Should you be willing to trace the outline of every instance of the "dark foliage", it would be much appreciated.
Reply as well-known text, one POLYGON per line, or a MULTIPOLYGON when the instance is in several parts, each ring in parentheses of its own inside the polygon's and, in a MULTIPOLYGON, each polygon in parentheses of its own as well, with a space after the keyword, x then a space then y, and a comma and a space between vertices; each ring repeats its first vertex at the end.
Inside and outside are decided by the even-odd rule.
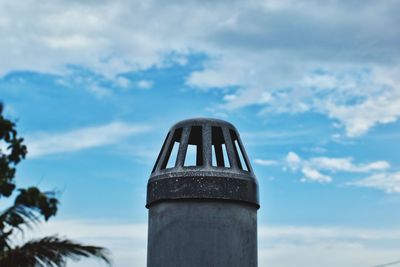
POLYGON ((91 257, 93 256, 101 259, 108 263, 110 263, 107 257, 107 251, 101 247, 91 246, 85 246, 71 241, 67 239, 61 239, 56 236, 50 236, 52 237, 47 237, 37 240, 30 241, 20 247, 16 247, 10 250, 5 250, 0 256, 0 266, 27 267, 36 267, 59 266, 65 266, 66 262, 66 259, 77 259, 80 257, 91 257))
POLYGON ((85 246, 67 239, 62 239, 56 236, 45 237, 37 240, 32 240, 20 246, 13 245, 13 238, 15 238, 15 231, 23 233, 26 229, 34 230, 33 226, 41 221, 42 218, 47 221, 51 217, 56 215, 59 202, 54 193, 55 192, 42 192, 38 187, 33 187, 17 189, 15 182, 16 167, 25 157, 27 153, 27 147, 23 144, 24 139, 19 137, 15 128, 15 124, 3 116, 3 106, 0 102, 0 200, 6 198, 11 197, 14 192, 18 192, 12 206, 0 212, 0 267, 50 267, 65 266, 67 259, 77 260, 83 257, 96 257, 110 264, 107 250, 103 248, 95 246, 85 246))

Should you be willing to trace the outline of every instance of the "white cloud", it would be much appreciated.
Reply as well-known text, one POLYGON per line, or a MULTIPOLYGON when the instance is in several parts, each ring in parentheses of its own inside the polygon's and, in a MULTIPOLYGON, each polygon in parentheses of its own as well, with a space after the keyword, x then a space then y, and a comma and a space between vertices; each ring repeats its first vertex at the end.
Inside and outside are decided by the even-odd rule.
POLYGON ((28 135, 26 139, 29 150, 28 156, 32 158, 50 154, 70 152, 107 145, 114 144, 125 138, 135 134, 138 134, 147 132, 152 128, 146 125, 130 124, 119 122, 113 122, 105 125, 94 126, 77 129, 71 131, 58 133, 39 133, 28 135))
POLYGON ((324 170, 334 171, 357 172, 365 173, 366 172, 384 170, 389 168, 390 164, 385 161, 377 161, 367 164, 354 164, 352 158, 335 158, 321 157, 317 157, 309 160, 310 165, 314 166, 316 168, 324 170))
POLYGON ((141 89, 148 90, 146 89, 151 89, 153 86, 153 82, 148 80, 141 80, 136 83, 138 88, 141 89))
MULTIPOLYGON (((398 246, 400 242, 400 229, 380 229, 341 227, 326 227, 283 225, 266 225, 261 224, 258 230, 259 262, 260 267, 267 266, 284 267, 303 266, 318 267, 322 266, 331 267, 341 266, 345 267, 372 266, 392 262, 399 259, 398 252, 398 246)), ((41 226, 39 231, 35 231, 34 236, 29 235, 25 238, 44 236, 58 233, 87 244, 94 244, 110 248, 112 252, 115 266, 122 267, 131 267, 133 261, 138 267, 146 265, 147 229, 147 224, 124 223, 108 221, 54 220, 41 226)), ((98 262, 84 259, 79 262, 69 262, 67 266, 76 267, 92 267, 103 266, 98 262)))
POLYGON ((375 72, 369 74, 369 77, 362 77, 362 82, 356 81, 360 78, 355 79, 354 85, 343 85, 339 84, 338 87, 344 87, 345 90, 356 92, 353 97, 346 91, 347 95, 343 93, 336 93, 331 95, 329 99, 325 99, 320 101, 317 108, 330 117, 339 121, 342 125, 346 127, 346 132, 347 136, 352 137, 360 136, 376 125, 390 123, 396 121, 400 115, 400 90, 399 83, 400 68, 398 67, 387 73, 381 74, 382 70, 377 69, 375 72), (342 102, 348 101, 349 103, 338 103, 335 98, 343 98, 342 102))
POLYGON ((72 1, 52 1, 40 2, 29 0, 22 2, 0 3, 0 76, 14 70, 28 70, 65 75, 69 66, 80 66, 113 81, 126 72, 187 63, 187 57, 192 54, 203 54, 207 59, 203 69, 192 72, 187 78, 188 85, 202 89, 231 87, 221 100, 223 109, 235 109, 251 105, 260 105, 260 115, 269 112, 287 112, 292 113, 309 111, 322 113, 340 123, 345 128, 347 136, 354 137, 363 134, 376 125, 389 123, 397 120, 400 116, 399 59, 400 28, 392 26, 398 24, 399 3, 395 1, 378 2, 374 1, 295 1, 291 0, 273 1, 230 1, 228 9, 226 1, 199 2, 193 1, 172 1, 162 6, 156 1, 72 1))
POLYGON ((317 170, 312 168, 309 166, 305 165, 304 167, 303 165, 301 172, 302 172, 304 176, 301 180, 302 182, 315 181, 315 182, 328 183, 332 181, 332 179, 330 176, 326 175, 324 175, 317 170))
POLYGON ((289 152, 285 159, 286 164, 291 170, 295 172, 300 170, 304 176, 300 181, 332 182, 332 177, 328 175, 321 173, 321 171, 327 171, 331 173, 340 172, 363 173, 367 173, 379 171, 383 171, 387 170, 390 166, 389 162, 383 161, 377 161, 366 164, 354 164, 353 159, 349 157, 345 158, 314 157, 307 160, 303 159, 298 155, 294 152, 289 152))
POLYGON ((275 160, 269 160, 256 158, 254 161, 254 163, 255 163, 262 166, 271 166, 279 164, 279 162, 275 160))
POLYGON ((304 266, 317 267, 321 266, 334 267, 339 266, 348 267, 367 266, 371 267, 377 265, 395 261, 399 259, 396 249, 400 241, 400 233, 399 229, 379 229, 336 227, 270 226, 261 226, 259 229, 259 266, 277 266, 281 267, 304 266))
MULTIPOLYGON (((246 146, 254 146, 258 147, 264 144, 275 144, 273 145, 279 144, 283 145, 294 144, 298 144, 300 140, 304 140, 307 142, 311 135, 314 134, 311 129, 298 129, 295 131, 290 131, 271 129, 266 130, 268 131, 247 131, 241 132, 241 135, 246 142, 246 146)), ((227 118, 230 116, 226 115, 225 117, 227 118)))
POLYGON ((340 227, 320 227, 287 225, 279 226, 272 226, 262 225, 259 229, 259 238, 262 240, 304 240, 302 241, 312 240, 335 239, 344 241, 354 239, 369 241, 384 239, 400 240, 400 229, 378 229, 374 228, 340 227))
POLYGON ((294 152, 293 153, 292 151, 288 153, 286 157, 286 160, 290 167, 295 170, 296 169, 298 168, 301 162, 301 158, 294 152))
POLYGON ((128 88, 131 84, 130 80, 126 78, 120 76, 115 79, 115 84, 122 88, 128 88))
POLYGON ((351 69, 347 69, 339 71, 330 70, 326 70, 321 73, 316 73, 308 75, 295 85, 281 90, 273 90, 270 103, 259 113, 263 115, 272 112, 282 112, 294 113, 312 111, 324 114, 334 120, 333 127, 339 126, 344 127, 348 137, 356 137, 366 133, 370 129, 379 124, 386 124, 396 121, 400 115, 399 109, 397 108, 400 104, 400 88, 398 85, 399 80, 400 68, 394 66, 394 70, 387 70, 383 71, 379 68, 371 69, 367 72, 361 68, 357 70, 351 69))
POLYGON ((111 91, 108 89, 98 85, 94 83, 87 85, 88 90, 98 97, 100 99, 105 97, 111 95, 111 91))
POLYGON ((282 243, 263 249, 259 249, 259 266, 265 266, 290 267, 297 266, 318 267, 322 266, 327 267, 335 267, 339 266, 346 267, 366 267, 379 266, 384 263, 393 262, 399 258, 395 248, 383 248, 370 246, 365 246, 361 243, 353 241, 343 242, 334 241, 334 239, 326 242, 315 242, 310 244, 282 243))
POLYGON ((347 183, 347 185, 349 185, 361 187, 373 188, 385 191, 387 193, 400 193, 400 172, 388 173, 389 172, 384 172, 382 173, 377 173, 363 179, 352 182, 347 183))
POLYGON ((107 220, 94 221, 76 220, 60 220, 56 219, 42 225, 39 231, 35 233, 38 235, 51 235, 56 233, 60 233, 73 239, 81 239, 104 238, 110 238, 133 239, 139 241, 147 241, 147 224, 139 224, 125 223, 111 222, 107 220))
POLYGON ((387 193, 400 193, 400 172, 388 172, 390 165, 387 161, 377 161, 365 164, 354 164, 352 157, 342 158, 316 157, 308 159, 302 159, 299 155, 294 152, 289 152, 284 161, 286 166, 293 172, 300 172, 303 176, 299 181, 306 182, 315 182, 328 183, 333 181, 332 174, 338 172, 361 173, 366 173, 370 175, 365 178, 354 181, 348 182, 345 184, 352 186, 373 188, 381 190, 387 193), (323 173, 328 172, 329 174, 323 173))

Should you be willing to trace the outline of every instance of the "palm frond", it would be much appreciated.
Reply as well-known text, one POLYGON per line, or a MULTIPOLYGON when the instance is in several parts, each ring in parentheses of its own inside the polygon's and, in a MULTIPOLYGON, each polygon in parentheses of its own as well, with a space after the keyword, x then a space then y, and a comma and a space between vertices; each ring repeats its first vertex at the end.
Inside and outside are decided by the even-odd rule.
POLYGON ((38 222, 39 218, 35 215, 31 208, 27 207, 24 205, 18 204, 16 204, 0 213, 0 224, 6 225, 17 228, 21 230, 21 225, 24 225, 29 227, 34 223, 38 222))
POLYGON ((15 229, 19 230, 23 234, 25 230, 23 226, 31 229, 33 224, 39 222, 39 218, 35 214, 30 208, 23 205, 14 205, 0 213, 0 252, 6 248, 10 248, 11 245, 10 240, 15 229))
POLYGON ((101 247, 93 246, 86 246, 67 239, 62 239, 56 236, 52 236, 30 241, 22 246, 13 248, 13 249, 0 252, 0 266, 15 267, 60 267, 65 266, 67 259, 78 260, 83 257, 92 257, 100 259, 111 265, 107 250, 101 247))

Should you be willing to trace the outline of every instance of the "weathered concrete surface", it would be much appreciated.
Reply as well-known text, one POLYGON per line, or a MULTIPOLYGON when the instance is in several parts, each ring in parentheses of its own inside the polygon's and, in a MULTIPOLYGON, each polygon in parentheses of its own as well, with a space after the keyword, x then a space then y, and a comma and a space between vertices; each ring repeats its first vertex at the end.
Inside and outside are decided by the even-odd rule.
POLYGON ((219 200, 185 199, 187 200, 173 200, 158 202, 150 206, 149 213, 148 250, 147 267, 257 267, 257 206, 240 202, 219 200))
POLYGON ((179 122, 173 126, 168 133, 148 181, 146 206, 149 210, 148 247, 148 267, 257 267, 257 210, 260 206, 257 180, 237 131, 233 125, 221 120, 201 118, 196 118, 179 122), (194 161, 187 161, 187 153, 190 145, 195 152, 194 161), (171 157, 173 148, 177 148, 177 156, 171 157))

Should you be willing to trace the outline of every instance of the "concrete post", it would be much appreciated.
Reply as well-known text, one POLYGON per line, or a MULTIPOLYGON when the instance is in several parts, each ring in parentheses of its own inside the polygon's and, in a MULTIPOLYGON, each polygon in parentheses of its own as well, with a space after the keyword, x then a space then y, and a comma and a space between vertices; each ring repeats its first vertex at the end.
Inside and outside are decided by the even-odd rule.
POLYGON ((259 207, 257 182, 236 128, 230 123, 214 119, 190 119, 175 124, 169 132, 155 164, 148 183, 146 206, 149 210, 148 247, 147 262, 147 267, 257 267, 257 211, 259 207))

